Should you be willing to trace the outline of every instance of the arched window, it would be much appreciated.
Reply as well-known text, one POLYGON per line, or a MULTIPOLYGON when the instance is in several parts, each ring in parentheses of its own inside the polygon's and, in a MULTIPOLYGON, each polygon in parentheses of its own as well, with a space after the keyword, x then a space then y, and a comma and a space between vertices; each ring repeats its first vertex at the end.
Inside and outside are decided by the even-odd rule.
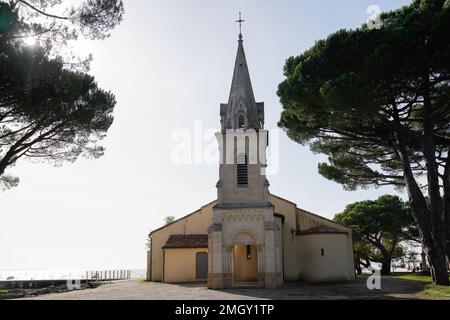
POLYGON ((240 115, 238 119, 238 125, 239 129, 245 129, 246 123, 244 115, 240 115))
POLYGON ((241 154, 238 156, 237 163, 237 182, 238 186, 248 186, 248 156, 245 154, 241 154))

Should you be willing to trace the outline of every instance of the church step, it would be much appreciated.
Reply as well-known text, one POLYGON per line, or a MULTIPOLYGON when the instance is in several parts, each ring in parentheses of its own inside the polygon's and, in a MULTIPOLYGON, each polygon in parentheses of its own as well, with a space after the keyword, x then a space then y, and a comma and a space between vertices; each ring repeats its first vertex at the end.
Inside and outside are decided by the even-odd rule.
POLYGON ((260 286, 255 282, 240 282, 238 283, 234 283, 232 286, 232 288, 241 289, 245 289, 252 288, 250 289, 260 288, 260 286))

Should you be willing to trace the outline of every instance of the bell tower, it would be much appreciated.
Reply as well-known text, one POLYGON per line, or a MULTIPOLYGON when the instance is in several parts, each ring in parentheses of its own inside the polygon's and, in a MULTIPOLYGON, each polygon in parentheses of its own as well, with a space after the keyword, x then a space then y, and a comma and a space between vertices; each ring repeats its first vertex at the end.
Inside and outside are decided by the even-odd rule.
POLYGON ((213 211, 213 222, 208 231, 208 287, 214 289, 228 288, 243 282, 254 282, 258 287, 274 288, 282 284, 281 227, 275 223, 273 207, 269 200, 269 183, 266 177, 266 152, 268 145, 268 131, 264 129, 264 103, 255 100, 243 44, 241 25, 243 21, 240 14, 238 21, 240 29, 237 54, 228 103, 220 105, 221 130, 215 134, 219 144, 220 155, 219 181, 217 185, 218 199, 213 211))
MULTIPOLYGON (((240 32, 236 59, 228 103, 220 105, 221 129, 216 135, 220 148, 220 179, 217 185, 219 205, 228 206, 242 204, 268 204, 268 190, 269 184, 265 176, 266 160, 266 150, 268 146, 268 133, 264 128, 264 103, 255 100, 248 66, 244 50, 242 33, 240 32)), ((245 21, 240 17, 237 22, 241 23, 245 21)))

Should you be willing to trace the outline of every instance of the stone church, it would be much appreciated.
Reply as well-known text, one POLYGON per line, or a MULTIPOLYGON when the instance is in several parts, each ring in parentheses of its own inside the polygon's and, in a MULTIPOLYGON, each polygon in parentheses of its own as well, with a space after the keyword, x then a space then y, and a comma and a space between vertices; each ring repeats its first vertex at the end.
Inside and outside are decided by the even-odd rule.
POLYGON ((210 289, 220 289, 244 285, 252 285, 265 288, 276 288, 289 281, 330 281, 355 279, 351 229, 300 208, 295 204, 269 192, 269 183, 265 175, 266 161, 265 156, 268 145, 268 132, 264 128, 264 103, 256 102, 253 91, 243 45, 242 33, 240 33, 236 60, 230 95, 228 103, 220 105, 221 131, 216 134, 220 150, 220 179, 217 185, 218 199, 205 205, 198 210, 172 223, 150 233, 151 245, 147 257, 147 281, 178 283, 205 281, 210 289))

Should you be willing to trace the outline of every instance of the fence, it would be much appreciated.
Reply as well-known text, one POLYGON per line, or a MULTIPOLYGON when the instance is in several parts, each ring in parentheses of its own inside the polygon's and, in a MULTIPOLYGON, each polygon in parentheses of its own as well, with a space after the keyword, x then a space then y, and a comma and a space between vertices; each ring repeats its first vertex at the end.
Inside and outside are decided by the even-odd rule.
POLYGON ((86 280, 93 281, 108 281, 127 280, 131 279, 132 274, 132 270, 105 270, 101 271, 87 271, 85 277, 86 280))

